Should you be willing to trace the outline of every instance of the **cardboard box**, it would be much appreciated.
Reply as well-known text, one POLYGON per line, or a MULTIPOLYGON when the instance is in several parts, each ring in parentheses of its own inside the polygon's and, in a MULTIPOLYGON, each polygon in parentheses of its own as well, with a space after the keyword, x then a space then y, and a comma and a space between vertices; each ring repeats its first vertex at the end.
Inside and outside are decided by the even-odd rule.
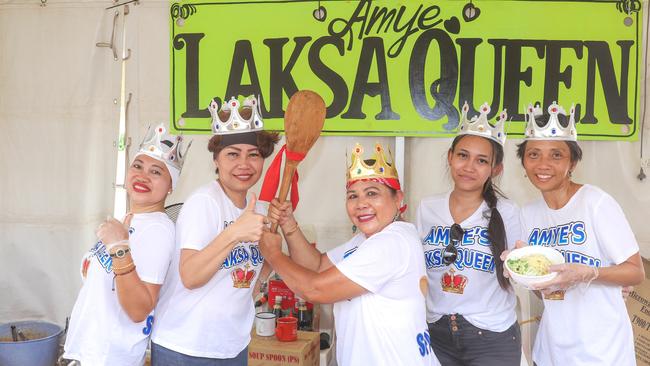
POLYGON ((259 337, 253 330, 251 342, 248 347, 248 362, 249 366, 318 366, 320 361, 320 337, 318 332, 308 332, 298 331, 298 340, 291 342, 280 342, 274 336, 270 337, 259 337))
POLYGON ((647 278, 650 276, 650 262, 644 258, 643 263, 646 275, 646 279, 631 292, 626 301, 627 310, 631 320, 634 336, 634 341, 637 365, 650 365, 650 279, 647 278))

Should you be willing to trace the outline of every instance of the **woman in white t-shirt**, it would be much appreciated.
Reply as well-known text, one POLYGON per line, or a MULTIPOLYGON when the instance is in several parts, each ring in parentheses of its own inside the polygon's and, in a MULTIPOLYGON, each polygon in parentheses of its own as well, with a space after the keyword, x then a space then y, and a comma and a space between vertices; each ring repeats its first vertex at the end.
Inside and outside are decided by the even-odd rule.
POLYGON ((530 181, 542 193, 542 198, 522 208, 523 227, 528 245, 541 245, 554 248, 564 255, 566 264, 550 266, 550 271, 559 273, 553 280, 536 286, 544 295, 544 311, 534 345, 533 360, 538 366, 561 365, 635 365, 634 343, 630 321, 621 293, 621 286, 637 285, 645 278, 637 242, 621 208, 611 196, 595 186, 577 183, 572 180, 572 173, 583 154, 577 142, 573 106, 568 114, 554 102, 543 116, 540 107, 529 107, 525 141, 519 145, 517 153, 530 181))
POLYGON ((521 338, 515 310, 516 300, 514 290, 503 274, 503 262, 500 258, 501 253, 520 239, 521 231, 519 209, 513 202, 505 199, 493 182, 503 169, 504 122, 506 118, 505 110, 494 127, 488 123, 489 106, 485 103, 480 109, 478 118, 467 120, 468 104, 464 103, 458 134, 453 141, 447 155, 450 174, 454 184, 452 191, 422 200, 417 212, 416 224, 423 248, 428 277, 427 318, 433 348, 442 365, 519 365, 521 360, 521 338))
POLYGON ((181 144, 181 137, 166 135, 164 127, 160 125, 155 129, 150 129, 127 171, 125 186, 129 199, 129 213, 123 223, 110 218, 97 229, 98 242, 91 249, 82 262, 82 276, 85 280, 74 306, 66 339, 64 358, 80 361, 82 365, 142 365, 153 321, 153 310, 156 304, 159 292, 168 271, 174 247, 174 225, 164 212, 165 200, 177 183, 184 159, 181 144))
POLYGON ((266 259, 292 290, 302 298, 318 303, 334 303, 334 315, 337 338, 336 349, 338 366, 365 365, 409 366, 438 364, 432 350, 426 325, 425 312, 426 274, 418 237, 414 225, 399 220, 403 196, 395 167, 386 162, 382 148, 377 144, 374 159, 362 161, 362 147, 357 144, 352 157, 352 165, 348 170, 346 207, 348 215, 359 232, 348 242, 324 254, 308 243, 292 215, 290 203, 279 204, 276 199, 272 202, 269 214, 271 220, 280 224, 289 246, 291 259, 281 252, 281 236, 265 232, 259 244, 266 259))
POLYGON ((263 132, 260 111, 255 98, 249 96, 240 109, 238 100, 233 99, 219 106, 217 101, 211 104, 213 136, 208 143, 218 178, 199 188, 185 202, 176 223, 176 250, 168 280, 163 287, 156 311, 156 321, 152 337, 152 364, 164 366, 175 365, 221 365, 238 366, 247 365, 247 348, 254 317, 253 291, 259 277, 268 276, 257 243, 267 220, 253 195, 247 200, 248 191, 260 178, 265 158, 270 156, 278 139, 277 133, 263 132))

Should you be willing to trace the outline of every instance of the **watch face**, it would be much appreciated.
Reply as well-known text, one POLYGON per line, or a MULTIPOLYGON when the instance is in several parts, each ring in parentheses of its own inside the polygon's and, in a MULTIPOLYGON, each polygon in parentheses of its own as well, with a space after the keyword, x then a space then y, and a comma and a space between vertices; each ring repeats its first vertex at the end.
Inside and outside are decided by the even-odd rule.
POLYGON ((118 249, 116 252, 116 257, 121 258, 125 256, 127 252, 125 249, 118 249))

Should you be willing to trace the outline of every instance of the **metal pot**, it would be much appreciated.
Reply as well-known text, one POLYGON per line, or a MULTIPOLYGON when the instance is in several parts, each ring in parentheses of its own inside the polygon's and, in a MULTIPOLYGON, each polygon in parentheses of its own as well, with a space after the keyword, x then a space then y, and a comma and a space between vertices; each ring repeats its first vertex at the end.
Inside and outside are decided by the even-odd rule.
POLYGON ((26 365, 35 366, 52 366, 56 364, 58 354, 60 338, 64 330, 58 325, 41 321, 22 321, 20 322, 9 323, 0 325, 0 365, 5 366, 22 366, 26 365), (17 341, 13 341, 11 326, 15 326, 16 332, 20 336, 17 341))

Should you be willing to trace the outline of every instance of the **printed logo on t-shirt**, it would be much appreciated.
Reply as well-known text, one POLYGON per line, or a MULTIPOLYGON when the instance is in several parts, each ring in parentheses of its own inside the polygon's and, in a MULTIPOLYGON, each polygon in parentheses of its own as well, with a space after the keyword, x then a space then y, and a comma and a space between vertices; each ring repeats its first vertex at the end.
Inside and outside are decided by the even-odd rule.
POLYGON ((256 273, 255 269, 250 269, 250 265, 247 263, 241 268, 237 268, 231 271, 231 278, 233 282, 233 288, 250 288, 251 283, 256 273))
POLYGON ((550 247, 565 246, 570 244, 581 245, 585 243, 587 238, 584 222, 578 221, 547 228, 533 228, 529 236, 528 241, 530 245, 541 245, 550 247))
POLYGON ((456 275, 455 271, 452 267, 449 271, 445 272, 441 278, 441 283, 442 291, 461 295, 464 293, 464 289, 468 282, 468 278, 465 276, 460 274, 456 275))
POLYGON ((420 355, 423 357, 431 353, 433 353, 430 336, 427 328, 422 333, 418 333, 416 336, 416 343, 417 343, 420 355))
POLYGON ((108 273, 110 273, 112 269, 112 260, 104 244, 99 240, 90 250, 90 256, 92 259, 92 256, 96 257, 99 263, 104 270, 108 273))
POLYGON ((142 333, 147 336, 151 334, 153 324, 154 320, 154 316, 153 315, 149 315, 146 319, 146 324, 144 328, 142 329, 142 333))
POLYGON ((353 254, 358 248, 358 246, 356 246, 348 250, 344 253, 343 258, 344 259, 353 254))
POLYGON ((570 245, 582 245, 586 243, 587 235, 584 222, 578 221, 547 228, 533 228, 528 238, 528 245, 540 245, 554 248, 562 253, 567 263, 574 263, 585 264, 594 267, 601 267, 601 260, 578 251, 570 250, 562 247, 570 245))
MULTIPOLYGON (((477 226, 465 230, 462 238, 456 248, 458 252, 456 260, 452 265, 459 270, 463 270, 467 268, 490 273, 494 273, 495 265, 492 254, 470 248, 476 245, 490 247, 487 228, 477 226)), ((432 226, 428 234, 423 240, 425 263, 428 269, 444 267, 443 255, 446 247, 449 243, 450 239, 450 226, 432 226)))
POLYGON ((257 245, 253 244, 248 244, 248 248, 242 244, 235 247, 226 258, 223 263, 221 268, 226 269, 235 268, 230 272, 233 283, 233 287, 238 288, 250 288, 250 285, 257 272, 254 268, 263 264, 264 259, 257 245))

